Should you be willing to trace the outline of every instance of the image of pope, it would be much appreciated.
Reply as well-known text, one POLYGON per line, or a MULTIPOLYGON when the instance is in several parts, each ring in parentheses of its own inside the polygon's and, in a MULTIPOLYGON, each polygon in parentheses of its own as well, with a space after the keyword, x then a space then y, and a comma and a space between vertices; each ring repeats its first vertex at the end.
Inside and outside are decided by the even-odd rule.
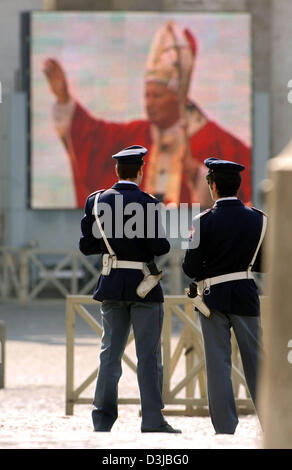
POLYGON ((98 189, 111 186, 115 183, 115 174, 111 156, 121 149, 135 144, 149 148, 149 155, 144 167, 144 180, 142 190, 149 192, 166 204, 173 204, 199 202, 202 208, 208 207, 212 204, 207 186, 205 182, 206 170, 203 164, 204 159, 209 156, 235 161, 245 166, 246 173, 239 196, 246 204, 251 200, 250 167, 251 151, 247 145, 215 122, 209 119, 202 109, 188 97, 191 80, 197 57, 197 41, 189 30, 180 28, 174 21, 169 21, 158 30, 152 41, 145 68, 144 102, 147 119, 139 119, 126 122, 112 122, 95 116, 83 107, 76 97, 70 91, 70 83, 62 66, 55 58, 46 58, 43 69, 51 90, 56 97, 56 101, 53 107, 53 119, 56 130, 65 147, 70 160, 76 197, 76 207, 83 207, 88 194, 98 189))

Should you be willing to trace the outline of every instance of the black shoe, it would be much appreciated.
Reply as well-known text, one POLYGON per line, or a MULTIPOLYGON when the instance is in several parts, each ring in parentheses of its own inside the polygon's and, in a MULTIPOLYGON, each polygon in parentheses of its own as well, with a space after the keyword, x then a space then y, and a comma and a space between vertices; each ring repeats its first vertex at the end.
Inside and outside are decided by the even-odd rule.
POLYGON ((147 432, 151 432, 168 433, 181 433, 183 432, 179 429, 175 429, 170 425, 167 423, 155 428, 141 428, 141 432, 143 433, 147 432))
POLYGON ((234 435, 234 432, 215 432, 215 435, 234 435))
POLYGON ((92 412, 92 418, 94 430, 96 432, 110 432, 114 421, 110 419, 106 419, 102 413, 95 409, 92 412))
POLYGON ((109 428, 104 428, 94 427, 94 432, 109 432, 112 430, 109 428))

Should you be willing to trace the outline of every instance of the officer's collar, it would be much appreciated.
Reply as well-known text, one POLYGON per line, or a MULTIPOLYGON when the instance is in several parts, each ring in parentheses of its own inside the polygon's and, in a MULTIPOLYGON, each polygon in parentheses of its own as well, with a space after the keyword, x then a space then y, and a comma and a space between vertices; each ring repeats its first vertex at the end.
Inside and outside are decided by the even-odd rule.
POLYGON ((231 197, 223 197, 216 200, 215 204, 218 202, 222 201, 231 200, 235 200, 239 199, 235 196, 231 197))
POLYGON ((125 189, 136 190, 140 190, 139 186, 136 183, 128 181, 122 180, 120 180, 111 187, 114 189, 125 189))
POLYGON ((216 201, 213 207, 215 207, 223 205, 239 205, 243 204, 241 200, 235 197, 228 197, 224 198, 221 198, 216 201))

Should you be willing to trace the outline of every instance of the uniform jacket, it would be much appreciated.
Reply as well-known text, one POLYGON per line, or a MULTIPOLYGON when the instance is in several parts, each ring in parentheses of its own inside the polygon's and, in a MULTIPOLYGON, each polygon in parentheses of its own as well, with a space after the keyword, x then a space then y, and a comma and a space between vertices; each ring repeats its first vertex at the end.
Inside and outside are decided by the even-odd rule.
MULTIPOLYGON (((112 159, 107 157, 133 144, 144 146, 151 152, 152 143, 151 128, 149 121, 141 119, 123 123, 110 122, 94 117, 77 102, 69 128, 63 139, 70 159, 75 188, 78 207, 83 207, 87 196, 91 192, 97 187, 109 187, 113 185, 115 180, 115 174, 112 159)), ((201 164, 207 156, 214 156, 243 164, 245 168, 239 195, 244 202, 249 202, 251 197, 250 190, 250 163, 251 155, 250 148, 240 140, 212 121, 208 121, 204 126, 190 137, 190 146, 193 157, 201 164)), ((182 172, 181 192, 179 200, 184 203, 192 202, 187 182, 186 175, 182 172)), ((144 182, 147 177, 147 159, 144 168, 144 182)), ((143 181, 140 188, 143 189, 143 181)))
MULTIPOLYGON (((106 233, 109 242, 118 259, 123 260, 149 262, 156 256, 160 256, 167 253, 170 249, 170 245, 165 236, 158 213, 154 211, 153 230, 148 232, 153 236, 147 238, 147 232, 150 223, 147 219, 147 205, 157 206, 158 200, 152 196, 140 190, 136 184, 116 183, 113 187, 101 193, 99 203, 105 203, 109 205, 112 211, 112 234, 106 233), (126 205, 139 202, 144 211, 144 231, 133 238, 126 237, 115 225, 116 218, 122 217, 122 227, 131 222, 134 213, 124 214, 126 205), (115 237, 110 235, 119 234, 115 237)), ((163 302, 163 294, 160 284, 156 285, 142 300, 136 293, 136 288, 144 276, 141 270, 127 269, 112 269, 108 277, 101 274, 92 298, 100 301, 107 300, 129 300, 159 302, 163 302)), ((109 253, 101 236, 97 238, 92 231, 92 227, 95 221, 93 210, 94 201, 96 193, 92 193, 86 200, 84 216, 81 221, 81 229, 82 235, 79 242, 80 251, 86 255, 109 253)), ((102 211, 98 211, 98 215, 102 223, 102 211)), ((108 230, 103 225, 104 231, 108 230)))
MULTIPOLYGON (((194 231, 191 237, 189 247, 185 254, 183 265, 183 269, 187 276, 197 281, 220 275, 234 272, 245 271, 253 258, 261 234, 263 214, 259 210, 245 206, 239 199, 218 201, 211 209, 204 212, 192 222, 194 231), (196 236, 200 241, 197 248, 192 248, 196 236)), ((253 316, 259 316, 259 300, 257 287, 253 280, 238 280, 211 286, 210 295, 204 295, 205 303, 212 309, 216 309, 224 313, 253 316)), ((257 272, 261 272, 261 250, 259 250, 255 263, 252 270, 257 272)))

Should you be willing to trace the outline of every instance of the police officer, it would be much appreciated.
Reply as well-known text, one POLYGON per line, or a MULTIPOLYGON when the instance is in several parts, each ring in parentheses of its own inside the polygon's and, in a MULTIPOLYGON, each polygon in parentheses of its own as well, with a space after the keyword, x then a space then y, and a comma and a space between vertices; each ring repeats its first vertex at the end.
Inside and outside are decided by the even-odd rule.
POLYGON ((161 333, 163 318, 163 294, 160 284, 154 279, 160 279, 159 270, 152 272, 154 257, 166 254, 171 248, 163 230, 158 210, 150 211, 153 217, 146 216, 149 205, 156 207, 158 200, 152 196, 140 190, 139 185, 142 181, 144 157, 147 153, 147 148, 134 145, 112 156, 116 161, 116 172, 119 180, 112 188, 91 194, 86 200, 85 214, 81 222, 82 235, 78 246, 84 255, 99 254, 103 255, 103 269, 92 298, 102 302, 103 335, 100 356, 100 364, 94 399, 95 408, 92 412, 94 431, 110 431, 118 415, 118 383, 122 372, 121 363, 122 357, 127 341, 131 325, 134 333, 137 358, 137 372, 141 403, 142 417, 141 432, 155 432, 178 433, 182 431, 173 428, 165 421, 161 411, 164 406, 162 399, 161 333), (155 281, 148 293, 141 295, 136 292, 146 279, 146 287, 149 280, 155 281), (141 217, 131 222, 132 216, 132 207, 141 217), (99 228, 99 236, 94 234, 93 226, 96 221, 99 228), (110 209, 111 216, 105 219, 106 207, 110 209), (106 227, 109 218, 111 227, 106 227))
POLYGON ((244 166, 228 161, 208 157, 204 162, 209 170, 207 180, 212 198, 215 202, 214 206, 195 217, 193 224, 193 231, 183 262, 183 271, 195 281, 204 303, 211 314, 209 316, 198 313, 201 325, 204 343, 207 377, 209 409, 212 423, 217 434, 234 434, 238 421, 231 379, 231 354, 230 331, 233 327, 241 355, 247 385, 254 404, 256 406, 256 392, 257 372, 260 353, 259 335, 260 331, 260 315, 258 291, 253 278, 253 272, 261 270, 260 265, 261 253, 260 246, 265 232, 266 216, 259 210, 245 206, 236 196, 241 182, 241 172, 244 166))

